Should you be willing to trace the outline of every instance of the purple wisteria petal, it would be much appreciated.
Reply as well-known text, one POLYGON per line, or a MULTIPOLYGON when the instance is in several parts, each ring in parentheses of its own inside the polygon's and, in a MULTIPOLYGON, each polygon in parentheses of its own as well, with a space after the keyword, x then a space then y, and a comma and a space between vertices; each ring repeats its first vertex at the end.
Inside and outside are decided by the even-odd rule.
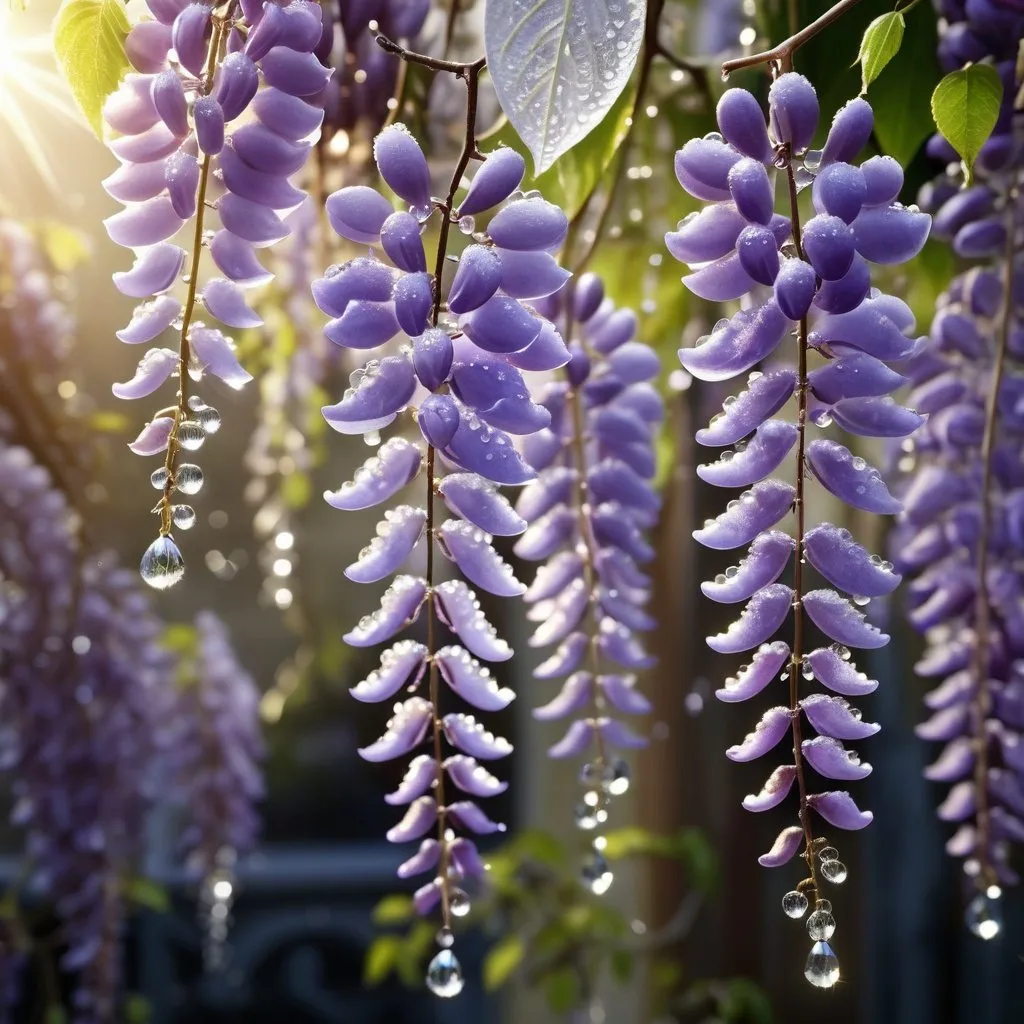
POLYGON ((615 719, 607 718, 600 718, 597 724, 599 730, 605 742, 613 747, 628 749, 642 749, 648 745, 647 738, 634 732, 624 723, 615 719))
POLYGON ((738 762, 752 761, 764 755, 774 748, 790 730, 792 716, 788 707, 778 706, 767 710, 757 724, 754 731, 748 734, 742 743, 726 749, 726 756, 731 760, 738 762))
POLYGON ((527 308, 511 297, 498 293, 462 319, 461 326, 469 338, 484 351, 494 353, 505 353, 520 352, 532 344, 541 332, 542 320, 532 315, 527 308))
POLYGON ((417 415, 417 422, 424 439, 435 448, 444 449, 451 443, 461 422, 460 410, 455 401, 450 395, 442 393, 429 394, 421 405, 417 415))
POLYGON ((350 481, 346 481, 338 490, 325 492, 324 497, 328 504, 337 509, 351 511, 372 507, 387 500, 418 476, 423 460, 422 452, 417 445, 401 437, 393 437, 384 443, 375 455, 366 460, 350 481))
POLYGON ((426 581, 419 577, 399 575, 395 579, 382 596, 380 608, 372 615, 364 616, 353 630, 343 636, 345 643, 357 647, 371 647, 389 639, 416 619, 427 593, 426 581))
POLYGON ((811 528, 805 535, 805 550, 808 561, 833 585, 849 594, 867 597, 877 597, 891 593, 900 582, 901 577, 890 569, 880 557, 872 555, 854 540, 850 531, 826 523, 811 528))
POLYGON ((800 703, 809 721, 818 733, 839 740, 857 740, 866 738, 878 732, 880 728, 879 724, 862 722, 858 712, 851 708, 844 698, 817 693, 803 698, 800 703))
POLYGON ((166 450, 174 421, 172 417, 163 416, 155 418, 146 425, 134 441, 128 444, 129 449, 135 454, 142 456, 154 455, 166 450))
POLYGON ((653 709, 653 705, 636 687, 637 677, 633 675, 626 676, 616 674, 598 676, 597 681, 607 700, 613 708, 625 714, 636 715, 649 714, 653 709))
POLYGON ((209 244, 209 251, 219 269, 228 278, 241 287, 256 287, 272 280, 273 274, 262 266, 251 243, 223 228, 215 232, 209 244))
POLYGON ((196 157, 182 149, 167 158, 164 164, 164 176, 169 198, 175 213, 184 220, 189 220, 195 215, 198 201, 198 188, 201 172, 196 157))
POLYGON ((394 714, 387 724, 385 732, 375 743, 359 750, 360 757, 371 762, 381 762, 405 755, 421 743, 425 737, 433 716, 433 708, 429 701, 414 696, 397 706, 394 714))
POLYGON ((514 551, 518 557, 533 561, 537 561, 549 558, 561 547, 568 542, 576 529, 578 516, 576 512, 565 506, 559 506, 534 520, 515 546, 514 551))
POLYGON ((447 815, 460 827, 478 834, 490 834, 506 831, 506 825, 492 821, 473 801, 457 801, 447 806, 447 815))
POLYGON ((507 294, 517 299, 537 299, 556 293, 571 276, 571 272, 561 267, 556 259, 547 252, 520 252, 498 249, 495 254, 499 257, 501 289, 507 294))
MULTIPOLYGON (((414 215, 405 211, 397 211, 388 215, 380 227, 380 242, 389 259, 401 270, 411 273, 419 273, 427 270, 426 258, 421 236, 422 226, 414 215)), ((454 289, 454 283, 450 288, 449 295, 454 289)))
POLYGON ((193 121, 195 128, 195 136, 199 149, 208 156, 214 156, 220 154, 224 146, 225 134, 224 112, 219 103, 213 96, 200 95, 193 105, 193 121))
POLYGON ((599 650, 603 655, 622 667, 633 670, 637 670, 651 667, 656 659, 645 651, 642 645, 630 630, 608 618, 601 620, 597 642, 599 650))
POLYGON ((666 233, 665 240, 668 250, 681 263, 700 263, 716 260, 729 254, 735 247, 738 236, 747 224, 746 220, 736 209, 732 202, 711 205, 690 214, 678 224, 677 231, 666 233))
POLYGON ((594 721, 588 719, 574 721, 569 727, 562 739, 548 749, 548 756, 554 759, 560 759, 577 758, 592 744, 595 727, 594 721))
POLYGON ((558 248, 564 240, 568 229, 568 220, 564 212, 554 205, 539 197, 533 197, 514 201, 500 209, 490 222, 487 229, 488 235, 498 247, 516 251, 554 250, 558 248))
POLYGON ((477 759, 492 760, 507 756, 512 753, 513 747, 507 740, 490 732, 471 715, 457 713, 446 715, 442 720, 443 728, 448 742, 457 749, 477 759))
POLYGON ((172 287, 180 274, 186 257, 185 249, 164 242, 143 250, 138 254, 131 270, 126 272, 114 272, 113 277, 114 284, 122 294, 135 298, 143 298, 161 293, 172 287))
POLYGON ((506 687, 500 687, 487 668, 469 654, 464 648, 457 646, 446 646, 435 652, 434 658, 444 679, 455 693, 472 706, 483 711, 500 711, 507 707, 515 697, 514 691, 506 687))
POLYGON ((518 152, 509 147, 500 147, 487 155, 468 186, 466 194, 459 205, 459 216, 475 215, 493 207, 509 197, 519 186, 525 174, 525 161, 518 152))
POLYGON ((264 88, 259 91, 253 101, 253 109, 262 124, 274 133, 289 141, 294 142, 307 138, 320 127, 324 117, 323 108, 313 105, 274 88, 264 88))
POLYGON ((480 880, 486 877, 487 869, 480 857, 474 842, 464 837, 459 837, 452 842, 449 849, 452 865, 459 873, 461 877, 480 880))
POLYGON ((542 679, 558 678, 574 671, 579 667, 589 646, 589 641, 585 634, 577 632, 565 639, 551 656, 541 663, 534 672, 535 678, 542 679))
POLYGON ((535 340, 525 350, 506 354, 506 362, 520 369, 532 371, 544 371, 557 369, 567 365, 571 355, 556 327, 545 319, 535 340))
POLYGON ((795 545, 794 539, 781 531, 768 531, 758 535, 754 540, 747 555, 739 563, 711 581, 701 584, 701 591, 710 599, 720 603, 735 603, 746 600, 775 581, 786 567, 795 545))
POLYGON ((661 364, 658 356, 649 346, 639 342, 627 342, 610 354, 606 362, 608 376, 616 378, 625 386, 651 380, 661 372, 661 364))
MULTIPOLYGON (((401 864, 397 870, 398 877, 404 879, 408 878, 434 870, 439 862, 441 852, 440 843, 435 839, 423 839, 417 852, 401 864)), ((437 900, 441 899, 439 886, 437 892, 437 900)), ((421 901, 416 904, 419 909, 421 901)))
POLYGON ((749 794, 742 801, 743 808, 752 812, 761 812, 769 810, 779 805, 788 795, 796 778, 796 768, 792 765, 781 765, 775 769, 766 781, 758 794, 749 794))
POLYGON ((675 155, 674 167, 677 179, 684 189, 695 198, 707 201, 729 200, 731 195, 728 186, 728 174, 733 165, 741 159, 741 154, 723 141, 720 137, 712 136, 699 139, 691 139, 675 155))
POLYGON ((392 297, 397 321, 404 332, 411 337, 417 337, 427 329, 430 314, 433 304, 433 278, 425 272, 415 274, 407 274, 399 278, 395 283, 392 297))
POLYGON ((413 906, 417 914, 422 917, 429 915, 437 907, 441 900, 442 886, 436 876, 434 879, 417 889, 413 895, 413 906))
POLYGON ((605 547, 617 548, 627 554, 637 562, 643 563, 652 560, 655 554, 654 549, 646 540, 637 525, 624 512, 623 507, 616 502, 608 502, 600 505, 595 509, 591 517, 592 528, 599 544, 605 547))
POLYGON ((795 494, 795 488, 791 485, 775 480, 767 480, 756 484, 728 506, 725 511, 713 520, 707 520, 701 529, 693 531, 694 538, 705 547, 721 550, 726 550, 749 544, 756 536, 777 524, 790 510, 795 494))
POLYGON ((904 407, 888 397, 854 397, 835 402, 830 411, 837 424, 845 430, 856 435, 872 437, 901 437, 911 434, 924 422, 924 418, 916 412, 904 407))
MULTIPOLYGON (((117 89, 107 97, 103 104, 102 115, 104 119, 115 131, 128 135, 138 135, 150 128, 160 119, 152 98, 152 79, 148 71, 146 74, 127 74, 117 89)), ((154 66, 153 71, 159 70, 154 66)))
POLYGON ((894 514, 902 510, 902 503, 892 496, 877 469, 868 465, 864 459, 856 456, 841 444, 824 439, 816 439, 807 444, 806 455, 808 463, 815 477, 834 495, 852 507, 878 514, 894 514))
POLYGON ((570 583, 555 599, 536 604, 529 615, 530 620, 540 619, 540 624, 528 641, 530 647, 541 647, 560 642, 579 626, 590 601, 590 597, 583 579, 578 579, 570 583))
POLYGON ((851 312, 865 300, 871 291, 871 273, 867 264, 859 254, 855 254, 851 267, 844 276, 834 281, 823 281, 814 296, 813 305, 826 313, 839 314, 851 312))
POLYGON ((139 135, 128 135, 112 140, 109 144, 110 149, 122 162, 144 163, 159 160, 170 155, 178 148, 180 141, 176 136, 164 123, 160 122, 139 135))
POLYGON ((492 797, 506 791, 509 783, 500 780, 472 757, 457 754, 449 757, 443 762, 443 766, 454 784, 460 789, 476 797, 492 797))
POLYGON ((851 225, 858 251, 866 260, 881 264, 895 264, 905 262, 918 254, 926 241, 931 227, 931 219, 929 215, 895 204, 887 206, 865 208, 851 225))
POLYGON ((748 486, 763 478, 775 470, 789 453, 799 436, 796 425, 780 420, 769 419, 760 425, 753 437, 738 450, 726 450, 716 462, 701 465, 696 468, 697 477, 714 486, 735 488, 748 486))
POLYGON ((438 534, 446 553, 472 583, 493 594, 508 597, 520 596, 527 588, 517 580, 512 569, 491 546, 489 536, 483 531, 469 523, 450 519, 441 526, 438 534))
POLYGON ((236 284, 224 278, 213 278, 206 282, 199 296, 200 300, 212 316, 228 326, 243 329, 256 327, 262 325, 263 319, 247 305, 241 288, 236 284))
POLYGON ((729 379, 748 370, 772 354, 789 328, 790 323, 780 310, 773 299, 762 305, 738 312, 732 318, 692 349, 681 349, 678 356, 684 368, 698 379, 711 382, 729 379))
POLYGON ((808 373, 808 383, 815 396, 828 404, 837 403, 844 399, 886 395, 907 383, 907 378, 893 370, 880 360, 863 352, 854 352, 833 360, 808 373))
POLYGON ((140 361, 134 375, 128 382, 112 384, 112 392, 118 398, 131 400, 148 396, 160 388, 178 368, 178 354, 170 349, 158 348, 147 351, 140 361))
POLYGON ((433 827, 437 819, 438 810, 435 798, 428 796, 421 796, 411 803, 401 821, 385 834, 389 842, 398 843, 407 842, 421 837, 433 827))
POLYGON ((758 858, 759 864, 764 867, 781 867, 790 861, 796 854, 804 838, 802 827, 791 826, 781 831, 769 851, 758 858))
POLYGON ((737 653, 758 647, 769 639, 781 626, 788 615, 792 603, 793 591, 787 586, 780 584, 772 584, 755 593, 741 613, 739 618, 732 623, 725 632, 707 638, 708 647, 719 653, 737 653))
POLYGON ((348 390, 340 403, 322 408, 324 417, 332 428, 343 434, 361 434, 387 426, 410 401, 416 388, 416 381, 411 361, 403 356, 390 356, 375 364, 369 364, 356 385, 348 390))
POLYGON ((616 501, 635 510, 635 514, 649 514, 650 518, 645 520, 644 525, 652 525, 661 504, 659 496, 651 487, 629 464, 614 458, 605 458, 587 472, 587 482, 591 495, 599 502, 616 501))
POLYGON ((873 819, 873 814, 869 811, 861 811, 848 793, 844 791, 833 791, 819 794, 811 794, 806 801, 821 817, 836 827, 848 830, 856 830, 867 826, 873 819))
POLYGON ((123 164, 106 178, 101 183, 106 192, 113 198, 123 203, 136 203, 151 199, 163 192, 166 186, 165 173, 165 161, 154 161, 146 164, 123 164))
POLYGON ((385 796, 385 800, 389 805, 398 806, 408 804, 427 793, 436 779, 437 771, 437 762, 431 755, 421 754, 412 760, 401 782, 395 791, 385 796))
POLYGON ((840 314, 826 314, 816 321, 809 332, 808 341, 815 348, 834 349, 838 346, 864 352, 881 360, 894 361, 906 358, 913 351, 914 343, 888 315, 878 300, 869 298, 852 311, 840 314))
POLYGON ((890 637, 868 622, 864 614, 852 603, 831 590, 814 590, 804 594, 802 604, 811 619, 830 639, 851 647, 874 649, 884 646, 890 637))
POLYGON ((864 778, 872 772, 872 765, 860 761, 855 752, 846 750, 838 740, 828 736, 819 736, 802 741, 802 749, 804 757, 819 774, 826 778, 844 781, 856 781, 864 778))
POLYGON ((438 612, 440 619, 452 629, 469 651, 478 657, 490 661, 505 661, 512 657, 513 651, 506 641, 499 637, 496 630, 487 619, 474 592, 461 580, 450 580, 439 584, 435 589, 438 612))
POLYGON ((590 672, 575 672, 566 679, 557 695, 545 705, 534 708, 532 713, 534 718, 541 721, 559 720, 572 715, 580 714, 591 703, 593 691, 593 677, 590 672))
POLYGON ((373 156, 382 177, 395 194, 415 208, 428 208, 431 202, 430 171, 426 158, 417 141, 403 124, 391 124, 383 129, 375 138, 373 144, 373 156))
POLYGON ((399 333, 400 329, 393 303, 358 300, 349 303, 343 315, 328 322, 324 331, 329 340, 342 347, 363 350, 379 347, 399 333))
POLYGON ((158 196, 139 203, 133 204, 103 221, 112 242, 127 248, 139 248, 163 242, 172 237, 182 226, 184 221, 175 211, 169 198, 165 196, 158 196))
POLYGON ((509 436, 504 432, 485 423, 469 410, 463 410, 455 433, 445 451, 445 455, 461 468, 478 474, 499 484, 515 485, 524 483, 533 478, 534 474, 513 445, 509 436))
POLYGON ((777 678, 779 672, 789 659, 790 651, 789 645, 780 640, 761 646, 755 654, 750 663, 741 667, 736 676, 727 678, 722 687, 714 693, 720 701, 727 703, 738 703, 749 699, 759 693, 777 678))
POLYGON ((482 245, 470 245, 462 254, 450 286, 448 298, 449 310, 458 315, 467 314, 479 308, 493 296, 502 282, 502 261, 496 251, 482 245))
POLYGON ((524 595, 524 600, 529 603, 550 599, 563 591, 571 581, 582 576, 583 560, 579 553, 567 550, 558 553, 551 559, 538 567, 534 580, 524 595))
POLYGON ((682 282, 691 293, 707 301, 718 302, 732 301, 739 298, 752 290, 756 283, 745 269, 738 253, 733 253, 711 263, 704 265, 698 270, 683 277, 682 282))
POLYGON ((327 214, 333 228, 339 235, 353 242, 364 244, 374 244, 379 241, 382 225, 394 211, 390 202, 375 190, 366 186, 349 186, 332 194, 326 201, 327 214))
POLYGON ((965 733, 969 728, 969 707, 963 703, 936 712, 926 721, 915 727, 915 732, 918 737, 925 740, 945 742, 965 733))
POLYGON ((873 692, 879 684, 857 669, 853 662, 845 659, 833 648, 818 648, 804 656, 805 662, 811 666, 815 678, 833 692, 846 696, 860 696, 873 692))
POLYGON ((233 389, 239 389, 254 378, 242 367, 235 353, 233 344, 219 329, 194 326, 188 331, 194 362, 205 372, 211 373, 233 389))
MULTIPOLYGON (((598 591, 598 599, 602 612, 631 629, 639 631, 654 630, 658 621, 641 607, 634 592, 627 593, 614 588, 601 586, 598 591)), ((647 595, 645 594, 638 599, 645 600, 647 595)))
POLYGON ((936 812, 940 820, 955 822, 959 822, 976 815, 977 809, 976 789, 973 780, 960 782, 951 787, 946 797, 938 807, 936 812))
POLYGON ((332 318, 342 317, 352 301, 365 300, 375 302, 388 302, 391 298, 394 285, 394 271, 377 260, 366 257, 359 257, 342 264, 329 267, 322 278, 314 280, 311 287, 313 297, 319 309, 332 318))
POLYGON ((737 395, 724 406, 723 411, 713 417, 708 427, 697 431, 696 440, 704 446, 723 446, 733 444, 745 437, 776 412, 788 401, 796 387, 797 375, 792 369, 780 369, 751 376, 748 388, 737 395))
POLYGON ((274 210, 228 192, 217 201, 217 208, 223 227, 233 234, 258 247, 271 245, 286 237, 291 231, 274 210))
POLYGON ((283 46, 275 46, 259 61, 265 80, 268 85, 289 95, 297 97, 310 97, 318 93, 327 83, 332 73, 331 69, 325 68, 312 53, 302 53, 283 46))
POLYGON ((457 361, 453 364, 451 382, 454 393, 466 405, 474 410, 485 422, 501 430, 516 434, 530 434, 548 426, 552 420, 549 410, 532 402, 526 383, 516 368, 498 366, 490 360, 476 361, 457 361))
POLYGON ((404 504, 385 512, 385 519, 378 523, 377 534, 368 546, 361 551, 357 560, 344 570, 346 576, 354 582, 363 583, 374 582, 394 573, 409 556, 422 535, 426 520, 426 510, 404 504))
POLYGON ((390 698, 406 685, 415 686, 421 677, 425 668, 428 651, 424 645, 412 640, 402 640, 382 653, 380 667, 348 691, 354 698, 362 702, 379 702, 390 698))
POLYGON ((924 776, 931 781, 948 782, 958 781, 973 772, 975 757, 972 741, 967 737, 957 737, 947 744, 938 758, 924 770, 924 776))

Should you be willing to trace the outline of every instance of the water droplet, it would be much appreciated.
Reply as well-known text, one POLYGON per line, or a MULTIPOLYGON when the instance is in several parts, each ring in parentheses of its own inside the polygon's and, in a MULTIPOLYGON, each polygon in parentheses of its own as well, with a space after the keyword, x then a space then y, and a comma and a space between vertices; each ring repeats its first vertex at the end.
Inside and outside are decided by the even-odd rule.
POLYGON ((598 821, 596 809, 583 802, 575 804, 573 814, 575 823, 578 828, 585 831, 589 831, 594 829, 598 826, 598 821))
POLYGON ((821 428, 826 428, 831 425, 833 421, 830 413, 826 410, 822 410, 815 414, 814 419, 814 423, 821 428))
POLYGON ((470 215, 459 217, 458 224, 459 230, 466 235, 472 235, 476 227, 475 218, 470 215))
POLYGON ((203 486, 204 478, 202 469, 197 465, 189 463, 184 463, 179 466, 175 475, 175 483, 178 490, 187 495, 193 495, 199 492, 203 486))
POLYGON ((584 862, 581 872, 581 878, 584 885, 597 895, 602 895, 607 892, 614 880, 614 876, 606 860, 600 853, 595 852, 584 862))
POLYGON ((194 510, 190 505, 174 505, 172 508, 172 520, 175 528, 183 530, 191 529, 195 525, 196 519, 196 514, 194 510))
POLYGON ((152 486, 156 489, 162 491, 166 486, 168 475, 166 468, 160 467, 152 473, 150 478, 152 486))
POLYGON ((202 447, 206 439, 206 432, 200 422, 193 420, 187 420, 180 425, 178 432, 178 441, 182 448, 191 451, 197 450, 202 447))
POLYGON ((410 211, 420 224, 425 224, 430 218, 435 208, 431 205, 419 207, 411 207, 410 211))
POLYGON ((856 471, 863 471, 866 467, 867 463, 862 457, 854 457, 851 462, 852 468, 856 471))
POLYGON ((437 932, 435 938, 438 945, 443 948, 447 949, 452 947, 454 943, 454 934, 451 928, 447 927, 442 927, 437 932))
POLYGON ((979 893, 972 899, 965 912, 965 922, 971 933, 988 942, 998 936, 1002 930, 1003 923, 999 897, 992 898, 986 893, 979 893))
POLYGON ((195 418, 205 433, 208 435, 216 433, 220 429, 221 423, 221 418, 219 413, 215 408, 205 405, 202 409, 198 410, 195 418))
POLYGON ((429 990, 435 995, 442 998, 452 998, 458 995, 463 990, 464 982, 461 965, 451 949, 443 949, 437 953, 428 966, 426 977, 426 983, 429 990))
POLYGON ((456 888, 451 891, 449 898, 449 908, 452 915, 459 918, 467 916, 470 912, 471 908, 471 902, 467 894, 461 889, 456 888))
POLYGON ((792 919, 799 919, 805 914, 808 908, 808 901, 805 895, 801 891, 793 890, 784 895, 782 902, 782 906, 785 914, 792 919))
POLYGON ((859 607, 866 607, 870 602, 870 597, 862 595, 852 595, 853 604, 859 607))
POLYGON ((617 796, 625 794, 630 786, 631 778, 629 766, 623 758, 617 758, 605 769, 603 781, 605 791, 610 795, 617 796))
POLYGON ((820 860, 824 863, 825 862, 839 859, 839 851, 835 847, 827 846, 822 848, 818 855, 820 860))
POLYGON ((363 438, 364 443, 368 446, 373 447, 380 445, 381 441, 381 436, 379 430, 372 430, 364 433, 363 438))
POLYGON ((807 919, 807 929, 812 940, 818 941, 830 939, 835 931, 836 924, 831 912, 821 909, 820 905, 807 919))
POLYGON ((821 866, 821 873, 826 879, 834 884, 842 884, 846 879, 848 875, 848 871, 846 865, 837 859, 828 859, 823 862, 821 866))
POLYGON ((831 988, 838 982, 840 974, 839 960, 829 944, 824 941, 816 941, 809 954, 805 967, 805 977, 813 986, 821 988, 831 988))
POLYGON ((581 784, 590 787, 595 786, 600 784, 602 774, 600 765, 587 762, 581 767, 579 775, 579 780, 581 784))
POLYGON ((183 578, 185 570, 184 560, 178 547, 170 536, 160 536, 148 547, 141 560, 140 571, 143 580, 150 586, 159 590, 165 590, 175 585, 183 578))

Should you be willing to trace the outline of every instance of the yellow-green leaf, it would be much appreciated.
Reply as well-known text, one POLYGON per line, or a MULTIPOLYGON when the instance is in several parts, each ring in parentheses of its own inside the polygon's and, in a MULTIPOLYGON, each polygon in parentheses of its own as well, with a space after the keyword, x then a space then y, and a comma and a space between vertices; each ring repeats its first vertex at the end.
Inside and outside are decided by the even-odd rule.
POLYGON ((372 914, 373 921, 377 924, 385 925, 405 923, 413 917, 413 904, 410 896, 403 894, 393 894, 383 898, 374 908, 372 914))
POLYGON ((88 237, 83 233, 56 220, 44 219, 31 223, 30 227, 39 239, 48 258, 54 269, 61 273, 69 273, 88 259, 92 250, 88 237))
POLYGON ((64 76, 81 111, 97 136, 102 138, 103 128, 101 112, 104 101, 117 87, 123 75, 130 67, 124 44, 130 28, 121 0, 70 0, 61 7, 56 17, 53 32, 55 54, 64 76))
POLYGON ((402 947, 402 941, 400 937, 392 935, 377 937, 369 947, 364 963, 363 974, 365 984, 369 986, 377 985, 384 981, 395 967, 402 947))
POLYGON ((862 93, 867 92, 868 88, 900 49, 905 29, 905 20, 902 12, 892 11, 875 18, 868 26, 863 35, 858 56, 862 75, 862 93))
POLYGON ((506 936, 492 947, 485 958, 483 965, 483 982, 486 991, 495 991, 503 985, 519 966, 525 956, 525 945, 520 935, 514 933, 506 936))
POLYGON ((135 877, 125 880, 123 885, 125 896, 132 902, 140 906, 157 912, 164 913, 169 909, 169 900, 165 888, 152 880, 142 877, 135 877))
POLYGON ((980 150, 990 135, 998 119, 1003 92, 1001 79, 994 68, 985 64, 973 64, 945 76, 934 89, 931 102, 933 118, 940 132, 961 157, 967 183, 971 180, 974 162, 980 150))

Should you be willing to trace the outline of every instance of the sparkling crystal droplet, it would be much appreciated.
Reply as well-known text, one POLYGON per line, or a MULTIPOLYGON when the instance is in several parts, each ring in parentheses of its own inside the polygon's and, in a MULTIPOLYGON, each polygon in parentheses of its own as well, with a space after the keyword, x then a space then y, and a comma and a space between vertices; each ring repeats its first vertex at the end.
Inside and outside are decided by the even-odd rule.
POLYGON ((170 536, 160 536, 148 547, 141 560, 140 571, 143 580, 150 586, 159 590, 165 590, 175 585, 183 578, 185 570, 184 560, 178 547, 170 536))
POLYGON ((827 846, 820 850, 818 855, 821 862, 825 862, 839 859, 839 852, 835 847, 827 846))
POLYGON ((468 896, 463 890, 457 888, 452 890, 449 900, 449 907, 451 914, 455 917, 465 917, 470 913, 471 907, 471 902, 468 896))
POLYGON ((965 922, 968 928, 973 934, 986 941, 990 941, 999 935, 1003 928, 1002 912, 999 902, 999 896, 991 897, 986 893, 978 893, 970 902, 965 913, 965 922))
POLYGON ((609 795, 616 796, 624 794, 628 791, 631 781, 629 765, 621 758, 616 758, 604 773, 604 788, 609 795))
POLYGON ((191 451, 201 448, 206 439, 206 433, 200 422, 193 420, 187 420, 180 425, 178 432, 178 441, 182 448, 191 451))
POLYGON ((841 884, 847 879, 848 871, 844 863, 836 859, 830 859, 824 861, 821 866, 821 873, 826 879, 834 884, 841 884))
POLYGON ((464 982, 461 965, 451 949, 443 949, 437 953, 428 966, 426 977, 426 984, 430 991, 435 995, 442 998, 453 998, 463 990, 464 982))
POLYGON ((195 419, 207 435, 216 433, 220 429, 221 423, 221 418, 219 412, 214 408, 209 406, 205 406, 196 412, 195 419))
POLYGON ((151 474, 150 480, 153 487, 158 490, 163 490, 167 484, 168 474, 166 468, 160 467, 151 474))
POLYGON ((597 895, 602 895, 608 891, 614 880, 614 876, 605 858, 599 853, 595 852, 590 856, 581 869, 581 879, 590 891, 597 895))
POLYGON ((806 896, 801 891, 793 890, 784 895, 782 902, 782 906, 785 914, 792 919, 799 919, 806 913, 809 904, 806 896))
POLYGON ((437 931, 435 938, 438 946, 447 949, 452 947, 454 943, 454 934, 451 928, 443 927, 437 931))
POLYGON ((836 927, 836 923, 831 913, 821 909, 817 909, 807 918, 807 930, 812 940, 819 941, 831 939, 836 927))
POLYGON ((816 987, 823 988, 831 988, 839 981, 840 971, 838 959, 831 947, 826 941, 816 941, 809 954, 805 968, 805 976, 810 983, 816 987))
POLYGON ((596 809, 584 802, 576 803, 574 810, 574 820, 577 827, 582 830, 587 831, 595 829, 599 823, 598 821, 596 809))
POLYGON ((173 524, 176 529, 187 530, 192 528, 196 522, 196 514, 193 508, 188 505, 174 505, 171 510, 173 524))
POLYGON ((188 495, 193 495, 199 492, 203 486, 204 478, 202 469, 197 465, 190 463, 184 463, 179 466, 175 475, 175 483, 178 490, 182 493, 188 495))

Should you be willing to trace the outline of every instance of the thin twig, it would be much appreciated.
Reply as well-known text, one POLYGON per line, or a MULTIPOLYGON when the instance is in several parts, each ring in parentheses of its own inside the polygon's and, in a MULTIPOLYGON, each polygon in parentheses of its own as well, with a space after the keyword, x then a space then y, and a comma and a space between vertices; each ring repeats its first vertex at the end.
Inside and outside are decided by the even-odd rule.
POLYGON ((841 0, 812 23, 769 50, 745 56, 733 58, 724 62, 721 69, 723 77, 728 77, 732 72, 763 64, 773 64, 779 66, 783 72, 792 69, 793 55, 797 50, 828 27, 859 2, 859 0, 841 0))

